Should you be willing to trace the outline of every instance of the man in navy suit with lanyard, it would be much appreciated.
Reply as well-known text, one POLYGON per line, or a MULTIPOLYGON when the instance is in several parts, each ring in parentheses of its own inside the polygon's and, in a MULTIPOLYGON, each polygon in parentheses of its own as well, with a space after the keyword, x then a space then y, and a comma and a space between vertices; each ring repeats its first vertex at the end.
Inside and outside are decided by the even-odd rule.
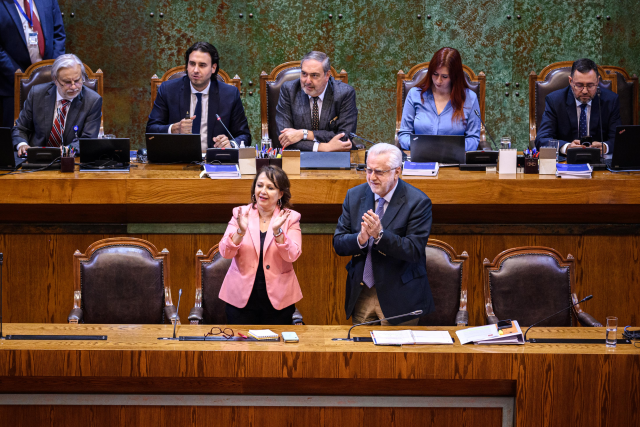
POLYGON ((47 59, 54 59, 65 53, 65 43, 66 37, 61 14, 57 0, 0 0, 0 95, 1 127, 12 127, 14 122, 14 74, 17 69, 24 71, 32 64, 47 59))
POLYGON ((226 148, 231 146, 228 136, 222 124, 218 123, 217 114, 240 146, 242 140, 245 146, 251 145, 251 137, 239 91, 233 86, 220 82, 217 78, 219 58, 216 48, 207 42, 197 42, 186 51, 185 58, 187 75, 182 78, 166 81, 159 88, 155 102, 147 123, 146 133, 200 134, 202 151, 208 148, 226 148))

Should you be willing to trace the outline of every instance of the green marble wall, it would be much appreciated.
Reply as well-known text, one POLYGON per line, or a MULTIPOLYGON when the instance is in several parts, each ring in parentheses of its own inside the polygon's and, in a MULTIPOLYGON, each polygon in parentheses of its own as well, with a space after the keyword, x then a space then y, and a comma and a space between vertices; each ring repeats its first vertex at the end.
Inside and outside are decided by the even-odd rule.
POLYGON ((549 63, 587 56, 601 64, 622 66, 631 74, 640 74, 640 22, 637 18, 638 2, 630 0, 451 0, 447 1, 405 0, 401 1, 363 0, 286 1, 282 0, 135 0, 59 0, 67 32, 67 51, 78 54, 92 69, 102 69, 105 77, 105 132, 132 137, 135 146, 141 143, 149 110, 151 76, 183 63, 184 52, 194 41, 207 40, 217 47, 221 56, 220 67, 232 76, 238 74, 243 80, 243 101, 254 138, 260 135, 259 74, 263 71, 270 72, 277 64, 298 59, 311 49, 326 51, 336 69, 347 69, 350 83, 356 88, 359 111, 359 133, 376 141, 393 141, 395 126, 395 83, 398 70, 408 71, 412 65, 429 60, 436 50, 444 46, 456 47, 461 53, 464 63, 477 72, 484 71, 487 76, 486 120, 493 137, 508 135, 523 149, 528 139, 528 73, 538 72, 549 63))

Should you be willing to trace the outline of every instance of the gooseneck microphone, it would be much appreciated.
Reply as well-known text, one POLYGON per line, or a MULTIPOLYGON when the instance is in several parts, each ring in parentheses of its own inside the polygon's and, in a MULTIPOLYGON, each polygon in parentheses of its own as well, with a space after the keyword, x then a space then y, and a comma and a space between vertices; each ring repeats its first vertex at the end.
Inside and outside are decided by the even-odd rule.
POLYGON ((352 139, 357 138, 371 145, 371 146, 375 145, 375 143, 371 141, 361 137, 352 132, 350 132, 349 135, 352 139))
POLYGON ((602 130, 602 123, 601 102, 601 89, 598 85, 597 90, 598 99, 599 113, 599 119, 601 150, 601 157, 603 164, 604 162, 604 138, 602 130))
MULTIPOLYGON (((486 125, 482 119, 480 114, 478 110, 477 109, 473 110, 480 120, 491 140, 492 144, 492 148, 496 145, 494 140, 489 131, 486 125)), ((494 148, 494 150, 497 150, 497 148, 494 148)))
POLYGON ((359 326, 377 323, 388 320, 400 318, 410 316, 419 316, 424 312, 421 310, 417 310, 412 312, 395 316, 379 319, 354 325, 349 329, 347 338, 334 338, 331 340, 338 341, 355 341, 359 338, 351 338, 350 335, 352 329, 359 326))
POLYGON ((572 304, 569 306, 537 322, 536 322, 529 327, 526 331, 524 337, 524 341, 527 342, 527 341, 526 337, 529 330, 534 326, 558 314, 562 312, 571 308, 576 305, 589 300, 593 298, 593 295, 589 295, 582 299, 582 300, 572 304))
POLYGON ((239 148, 239 145, 226 126, 223 122, 218 114, 216 114, 216 117, 217 119, 222 125, 226 131, 230 138, 230 143, 231 141, 232 148, 239 148))
POLYGON ((182 293, 182 289, 180 289, 179 292, 179 298, 177 307, 176 312, 176 318, 174 323, 173 338, 175 341, 176 337, 176 328, 177 324, 180 319, 179 314, 179 309, 180 301, 182 293))

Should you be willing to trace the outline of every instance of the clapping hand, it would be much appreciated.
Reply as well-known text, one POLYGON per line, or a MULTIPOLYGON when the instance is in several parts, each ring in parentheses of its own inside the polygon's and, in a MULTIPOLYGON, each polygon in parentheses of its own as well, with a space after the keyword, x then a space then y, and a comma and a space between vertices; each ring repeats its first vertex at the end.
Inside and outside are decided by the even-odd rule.
POLYGON ((288 218, 291 210, 285 209, 281 210, 279 214, 276 218, 272 220, 272 227, 273 233, 274 235, 278 234, 279 230, 284 224, 288 218))
POLYGON ((378 236, 382 228, 379 216, 370 209, 362 216, 363 222, 363 229, 366 229, 368 235, 374 238, 378 238, 378 236))
POLYGON ((238 207, 238 215, 236 219, 237 221, 238 227, 243 235, 245 234, 247 229, 248 225, 249 208, 246 209, 246 212, 242 213, 242 207, 238 207))

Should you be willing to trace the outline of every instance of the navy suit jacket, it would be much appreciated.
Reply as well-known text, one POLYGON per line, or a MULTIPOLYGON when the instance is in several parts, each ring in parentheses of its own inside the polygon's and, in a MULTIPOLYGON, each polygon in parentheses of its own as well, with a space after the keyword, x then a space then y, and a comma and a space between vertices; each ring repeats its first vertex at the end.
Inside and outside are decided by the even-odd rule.
MULTIPOLYGON (((382 218, 383 235, 378 244, 374 244, 371 254, 376 291, 383 314, 387 317, 403 314, 417 310, 423 310, 423 315, 432 312, 435 307, 427 277, 425 248, 429 237, 432 222, 431 201, 423 192, 400 179, 392 198, 382 218)), ((343 204, 343 211, 338 223, 333 240, 334 249, 338 255, 352 257, 346 268, 348 272, 346 287, 345 309, 347 318, 351 317, 362 288, 365 260, 367 256, 367 247, 361 249, 358 244, 357 237, 360 231, 363 214, 370 209, 374 210, 375 197, 368 184, 364 183, 349 190, 343 204)), ((389 323, 395 324, 411 320, 412 316, 391 321, 389 323)))
MULTIPOLYGON (((216 114, 218 114, 239 145, 242 140, 247 147, 251 144, 251 137, 246 116, 239 93, 236 87, 220 82, 213 75, 209 91, 207 128, 208 134, 207 139, 209 148, 213 147, 213 137, 221 135, 228 135, 222 125, 217 121, 216 114)), ((189 78, 185 75, 182 79, 175 79, 164 82, 158 89, 157 96, 146 126, 146 133, 167 133, 170 125, 178 122, 186 117, 186 112, 190 111, 191 91, 189 78)))
MULTIPOLYGON (((27 43, 23 30, 21 19, 13 0, 0 0, 0 96, 13 97, 14 93, 14 74, 17 68, 24 72, 31 64, 27 43)), ((39 15, 45 43, 44 55, 43 59, 54 59, 65 53, 65 43, 66 37, 61 14, 57 0, 33 0, 39 15)))
MULTIPOLYGON (((47 145, 52 126, 55 109, 57 88, 54 82, 34 86, 30 91, 15 126, 12 131, 12 141, 15 149, 20 142, 26 142, 32 147, 41 147, 47 145)), ((94 138, 98 136, 101 120, 102 98, 98 93, 84 86, 81 93, 73 99, 68 111, 63 136, 63 145, 73 144, 78 149, 78 142, 75 138, 74 125, 79 127, 77 134, 79 138, 94 138)))
MULTIPOLYGON (((579 130, 576 101, 570 86, 566 88, 555 91, 548 95, 545 100, 545 109, 536 138, 536 147, 540 150, 540 145, 551 139, 560 140, 560 147, 579 138, 579 130)), ((620 112, 620 106, 618 95, 609 90, 601 88, 600 102, 602 110, 600 110, 597 94, 592 101, 589 124, 589 134, 594 137, 594 141, 606 142, 609 147, 608 154, 612 153, 616 127, 621 125, 620 112), (602 118, 602 136, 600 132, 600 114, 602 118)))

